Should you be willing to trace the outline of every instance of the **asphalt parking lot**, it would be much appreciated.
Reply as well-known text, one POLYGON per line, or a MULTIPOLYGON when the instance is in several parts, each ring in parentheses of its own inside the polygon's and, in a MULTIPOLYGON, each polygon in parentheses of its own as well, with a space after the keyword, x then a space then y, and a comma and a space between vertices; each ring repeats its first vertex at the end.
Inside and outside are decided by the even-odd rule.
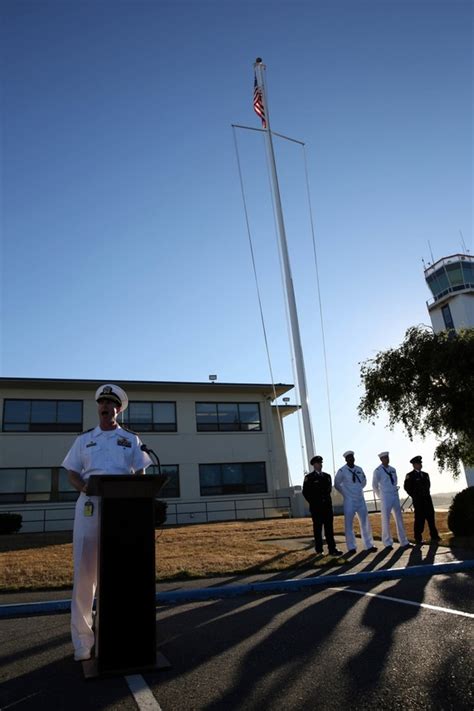
MULTIPOLYGON (((68 613, 1 619, 1 673, 0 708, 21 711, 33 709, 143 709, 182 710, 333 709, 347 707, 354 709, 473 709, 472 651, 474 639, 474 568, 438 573, 435 566, 470 558, 471 552, 454 551, 440 547, 426 547, 405 552, 361 554, 343 566, 311 570, 292 576, 292 580, 320 579, 318 585, 283 593, 245 592, 247 583, 278 582, 284 576, 254 576, 246 578, 199 581, 200 587, 210 591, 239 586, 242 591, 238 596, 158 605, 156 618, 159 649, 170 663, 170 669, 141 674, 146 694, 133 696, 127 676, 84 680, 81 664, 72 661, 68 613), (372 580, 366 577, 371 571, 418 568, 418 575, 372 580), (362 576, 348 584, 342 576, 356 572, 362 576), (331 582, 334 574, 339 575, 339 585, 331 582)), ((184 584, 171 583, 158 588, 163 591, 189 591, 197 587, 196 581, 184 584)), ((20 600, 42 599, 40 592, 32 596, 0 596, 1 605, 20 600)), ((121 643, 118 620, 117 643, 121 643)), ((64 592, 51 595, 64 598, 64 592)))

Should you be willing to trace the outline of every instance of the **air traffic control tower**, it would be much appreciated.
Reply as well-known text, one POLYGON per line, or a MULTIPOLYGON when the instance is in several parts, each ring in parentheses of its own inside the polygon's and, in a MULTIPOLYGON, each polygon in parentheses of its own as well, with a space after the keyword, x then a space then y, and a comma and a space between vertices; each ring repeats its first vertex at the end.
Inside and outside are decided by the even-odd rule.
MULTIPOLYGON (((445 330, 457 330, 463 328, 474 328, 474 257, 466 254, 455 254, 441 259, 425 268, 425 279, 432 294, 432 298, 427 301, 427 307, 435 333, 445 330)), ((474 468, 464 467, 468 486, 474 486, 474 468)))

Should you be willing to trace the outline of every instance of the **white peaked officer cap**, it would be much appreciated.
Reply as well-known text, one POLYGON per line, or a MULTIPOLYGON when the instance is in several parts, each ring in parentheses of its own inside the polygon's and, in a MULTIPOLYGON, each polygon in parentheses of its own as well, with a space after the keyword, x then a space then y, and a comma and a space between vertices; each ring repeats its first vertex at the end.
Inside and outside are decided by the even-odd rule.
POLYGON ((350 450, 347 450, 347 451, 343 453, 343 457, 345 458, 349 456, 350 455, 354 455, 354 451, 350 450))
POLYGON ((110 400, 120 405, 122 412, 128 407, 128 398, 124 390, 118 386, 114 384, 104 384, 97 389, 95 396, 96 401, 102 398, 110 400))
POLYGON ((379 459, 380 458, 387 457, 389 456, 389 452, 388 451, 384 451, 378 454, 379 459))

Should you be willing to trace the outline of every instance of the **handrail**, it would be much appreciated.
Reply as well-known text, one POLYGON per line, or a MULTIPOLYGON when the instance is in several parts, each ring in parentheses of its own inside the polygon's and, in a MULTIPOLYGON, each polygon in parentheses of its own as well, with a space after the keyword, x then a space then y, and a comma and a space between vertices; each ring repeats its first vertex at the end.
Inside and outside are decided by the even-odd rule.
MULTIPOLYGON (((168 501, 167 518, 169 524, 176 523, 210 523, 220 521, 255 519, 261 518, 266 519, 284 517, 292 517, 291 496, 275 496, 273 497, 253 497, 249 499, 233 499, 221 498, 211 501, 207 500, 203 501, 174 502, 168 501), (261 515, 254 515, 259 511, 261 515)), ((38 526, 38 530, 32 531, 19 530, 21 532, 39 532, 71 530, 74 518, 75 503, 58 507, 38 506, 28 509, 25 505, 17 504, 6 506, 0 506, 0 512, 13 513, 21 512, 23 523, 38 526), (71 515, 58 517, 54 514, 66 511, 71 515), (55 526, 64 524, 71 524, 60 529, 55 526)))
MULTIPOLYGON (((263 519, 285 516, 291 516, 291 501, 289 496, 257 497, 249 499, 224 499, 184 502, 168 502, 167 519, 175 517, 175 523, 206 522, 212 522, 234 520, 244 520, 250 517, 244 514, 260 511, 263 519), (228 504, 223 508, 214 507, 220 504, 228 504), (225 514, 224 518, 219 516, 225 514)), ((250 516, 255 519, 260 516, 250 516)))
MULTIPOLYGON (((365 489, 363 493, 364 493, 364 497, 367 503, 373 503, 374 508, 372 512, 376 512, 380 511, 379 506, 380 499, 378 499, 373 489, 365 489), (366 494, 372 494, 368 501, 366 494)), ((401 505, 402 512, 404 507, 410 497, 407 497, 401 505)), ((400 492, 400 486, 397 486, 397 491, 400 492)), ((409 508, 413 508, 411 504, 409 508)))

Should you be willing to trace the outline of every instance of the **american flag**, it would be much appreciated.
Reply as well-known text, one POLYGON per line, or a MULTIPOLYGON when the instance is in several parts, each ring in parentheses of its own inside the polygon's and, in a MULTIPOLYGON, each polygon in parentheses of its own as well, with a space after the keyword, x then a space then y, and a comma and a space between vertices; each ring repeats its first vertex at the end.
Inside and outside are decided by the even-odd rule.
POLYGON ((263 101, 262 91, 258 84, 256 75, 255 73, 254 87, 253 100, 253 104, 254 110, 261 119, 263 128, 266 128, 266 122, 265 109, 263 101))

